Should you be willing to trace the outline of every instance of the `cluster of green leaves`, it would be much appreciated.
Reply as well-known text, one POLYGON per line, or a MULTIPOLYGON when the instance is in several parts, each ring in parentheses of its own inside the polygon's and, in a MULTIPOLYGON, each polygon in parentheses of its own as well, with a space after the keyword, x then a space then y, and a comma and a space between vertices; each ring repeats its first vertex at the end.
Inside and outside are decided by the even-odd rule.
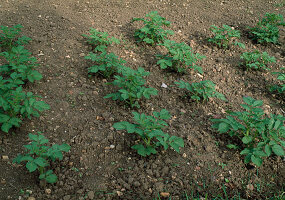
POLYGON ((273 114, 269 117, 265 116, 264 111, 259 107, 263 105, 263 102, 260 100, 256 100, 250 97, 244 97, 243 100, 246 104, 240 104, 246 111, 240 112, 227 111, 228 115, 225 119, 210 119, 214 123, 213 128, 217 129, 221 133, 228 133, 229 135, 238 139, 244 144, 240 146, 235 144, 228 145, 229 148, 244 148, 240 153, 241 155, 245 155, 244 161, 246 164, 252 162, 257 166, 261 166, 264 157, 268 157, 274 154, 278 156, 284 156, 285 140, 285 128, 284 124, 285 120, 285 117, 280 115, 273 115, 273 114))
POLYGON ((89 35, 85 34, 81 35, 86 38, 87 38, 87 43, 88 43, 93 46, 94 46, 94 51, 97 52, 104 52, 107 48, 107 47, 113 43, 118 44, 120 43, 120 40, 114 37, 109 37, 108 33, 106 32, 102 32, 95 30, 97 29, 91 28, 90 27, 89 35))
POLYGON ((262 52, 262 53, 257 50, 256 50, 252 52, 245 52, 240 56, 240 60, 241 58, 243 62, 242 65, 246 67, 247 71, 249 69, 262 70, 260 69, 269 70, 271 69, 267 67, 269 63, 275 63, 276 61, 275 57, 270 57, 267 52, 262 52))
POLYGON ((116 93, 109 94, 104 97, 105 98, 112 98, 113 100, 117 100, 124 101, 132 107, 140 107, 139 102, 139 100, 143 97, 147 99, 149 99, 151 95, 157 95, 157 90, 153 88, 148 88, 144 87, 145 83, 145 81, 144 77, 149 75, 149 72, 147 72, 142 68, 138 68, 138 70, 136 70, 126 67, 124 67, 121 72, 121 76, 117 75, 114 81, 108 84, 116 86, 121 89, 119 89, 116 93))
POLYGON ((53 172, 52 170, 47 168, 49 167, 51 162, 55 162, 56 160, 57 159, 62 160, 63 158, 63 153, 61 152, 67 152, 70 150, 70 146, 67 144, 63 144, 61 145, 55 144, 51 146, 45 145, 50 141, 41 134, 37 134, 37 135, 29 133, 29 138, 32 142, 28 145, 24 145, 25 148, 27 153, 23 155, 18 155, 12 162, 17 163, 26 162, 26 168, 27 168, 29 172, 33 172, 37 170, 38 170, 39 174, 39 178, 40 180, 44 180, 48 183, 54 183, 57 181, 57 177, 53 172))
POLYGON ((280 86, 278 85, 274 85, 270 87, 270 90, 271 92, 276 91, 281 94, 284 93, 285 89, 285 67, 284 67, 280 69, 284 71, 277 72, 273 72, 271 73, 277 75, 277 79, 281 81, 282 82, 283 82, 280 86))
MULTIPOLYGON (((214 35, 213 36, 213 37, 208 39, 208 41, 215 44, 220 48, 222 48, 227 49, 232 41, 235 39, 240 38, 240 31, 236 30, 231 27, 227 25, 223 25, 222 28, 220 28, 214 25, 212 25, 210 30, 211 30, 214 35)), ((245 47, 246 46, 242 43, 235 41, 234 44, 244 49, 245 47)))
POLYGON ((24 81, 28 80, 31 82, 42 79, 42 75, 36 70, 35 70, 38 65, 37 60, 35 57, 31 57, 31 53, 22 46, 14 46, 16 47, 12 47, 10 51, 6 52, 2 52, 0 53, 0 57, 4 57, 6 59, 7 63, 7 64, 2 65, 0 69, 0 73, 3 75, 9 75, 13 73, 16 73, 22 75, 19 78, 24 81))
POLYGON ((215 97, 225 101, 227 100, 224 95, 216 91, 215 86, 215 85, 212 81, 208 80, 203 81, 195 83, 190 83, 180 80, 180 82, 175 82, 175 84, 177 84, 179 88, 186 89, 187 91, 187 96, 188 94, 191 98, 192 99, 198 102, 199 101, 208 101, 209 99, 210 98, 215 97))
POLYGON ((185 73, 185 72, 187 68, 191 68, 198 71, 199 73, 203 74, 203 71, 201 67, 196 65, 195 63, 200 60, 206 57, 197 53, 195 55, 192 51, 191 47, 184 43, 177 43, 174 41, 170 40, 166 40, 163 44, 158 44, 167 48, 168 52, 166 55, 155 55, 161 60, 158 60, 157 64, 159 64, 162 69, 166 69, 169 68, 174 71, 181 73, 185 73))
POLYGON ((85 57, 85 59, 90 60, 96 63, 96 64, 90 67, 89 66, 88 72, 91 73, 98 73, 98 72, 104 76, 105 77, 109 77, 118 71, 119 73, 124 66, 122 65, 126 63, 126 61, 122 59, 120 59, 113 53, 108 53, 104 50, 103 52, 99 54, 90 52, 88 56, 85 57))
POLYGON ((285 24, 283 16, 281 14, 267 13, 266 13, 264 17, 259 21, 255 27, 250 28, 250 32, 252 33, 252 39, 258 42, 259 43, 271 43, 276 44, 280 42, 278 42, 279 36, 279 30, 278 26, 285 26, 285 24))
POLYGON ((42 78, 42 75, 36 70, 35 70, 38 65, 36 57, 31 57, 31 53, 22 46, 20 45, 26 44, 30 39, 26 37, 19 37, 22 26, 21 25, 17 25, 11 28, 1 26, 0 43, 2 52, 0 52, 0 58, 4 58, 2 66, 0 66, 0 118, 1 130, 8 133, 9 130, 14 126, 19 127, 23 119, 24 118, 34 116, 38 117, 39 113, 50 108, 45 102, 36 100, 41 96, 37 96, 30 92, 24 92, 22 86, 27 81, 33 82, 42 78))
POLYGON ((0 47, 5 48, 9 50, 10 49, 14 46, 18 46, 27 44, 31 39, 30 38, 25 36, 19 37, 20 32, 23 27, 23 26, 19 24, 10 28, 6 26, 0 26, 0 47))
POLYGON ((169 26, 171 23, 164 18, 159 15, 157 11, 153 11, 147 14, 146 13, 146 17, 150 19, 140 18, 133 18, 132 22, 137 21, 141 21, 143 22, 145 26, 141 29, 137 29, 134 34, 135 38, 137 38, 138 42, 144 42, 148 44, 153 45, 164 42, 167 38, 167 35, 173 35, 174 33, 173 31, 169 30, 165 30, 161 27, 164 26, 169 26))
POLYGON ((116 123, 112 126, 117 130, 125 130, 129 133, 135 133, 141 138, 141 143, 133 145, 131 148, 137 150, 137 153, 142 156, 148 156, 152 154, 157 154, 157 148, 161 146, 166 150, 171 146, 175 151, 179 152, 179 148, 184 146, 184 142, 182 138, 175 136, 170 136, 166 133, 163 132, 163 128, 169 125, 163 120, 167 120, 171 118, 171 116, 167 110, 163 109, 159 112, 153 112, 153 116, 148 116, 144 114, 140 114, 136 112, 133 112, 135 124, 124 121, 116 123))

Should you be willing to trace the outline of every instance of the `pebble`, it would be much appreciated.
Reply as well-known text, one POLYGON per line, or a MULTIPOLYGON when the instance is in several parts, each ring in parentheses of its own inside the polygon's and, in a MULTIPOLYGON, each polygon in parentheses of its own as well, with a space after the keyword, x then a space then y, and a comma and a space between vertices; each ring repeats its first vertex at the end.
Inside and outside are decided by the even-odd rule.
POLYGON ((95 196, 94 191, 89 191, 87 195, 88 195, 89 199, 92 199, 90 200, 94 199, 95 196))
POLYGON ((45 192, 47 194, 51 194, 51 189, 46 189, 45 192))
POLYGON ((36 200, 35 197, 28 197, 28 199, 26 200, 36 200))
POLYGON ((69 195, 67 195, 63 197, 63 200, 70 200, 71 196, 69 195))
POLYGON ((9 160, 9 157, 5 155, 4 156, 3 154, 2 159, 5 161, 9 160))

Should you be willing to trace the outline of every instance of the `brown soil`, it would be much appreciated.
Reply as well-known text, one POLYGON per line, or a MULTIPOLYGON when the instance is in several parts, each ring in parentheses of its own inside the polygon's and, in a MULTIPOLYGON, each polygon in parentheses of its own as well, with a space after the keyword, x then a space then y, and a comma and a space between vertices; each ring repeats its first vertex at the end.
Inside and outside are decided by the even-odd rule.
POLYGON ((274 157, 267 159, 260 168, 245 165, 238 151, 225 148, 231 138, 213 131, 209 119, 217 115, 223 116, 225 109, 241 110, 242 96, 248 96, 263 100, 266 113, 284 114, 284 98, 270 94, 266 87, 275 82, 275 77, 266 72, 246 72, 237 66, 242 49, 233 46, 230 50, 221 50, 206 42, 206 38, 210 36, 209 26, 226 24, 242 31, 243 35, 241 40, 249 50, 256 49, 267 52, 278 60, 272 67, 272 71, 280 69, 284 64, 284 43, 285 31, 281 30, 280 45, 272 45, 264 46, 254 43, 247 38, 246 26, 253 26, 267 11, 285 15, 285 8, 275 6, 280 2, 260 0, 255 1, 203 0, 188 1, 150 0, 123 1, 77 0, 58 1, 54 0, 2 0, 0 4, 0 25, 12 26, 16 24, 23 24, 23 34, 32 38, 32 42, 26 46, 41 63, 40 72, 44 75, 43 79, 35 84, 27 84, 26 89, 42 96, 51 107, 49 111, 43 113, 39 119, 26 120, 22 126, 9 135, 1 133, 0 137, 0 199, 26 199, 30 197, 41 199, 153 199, 162 192, 169 193, 172 199, 180 199, 196 197, 239 197, 249 199, 263 199, 283 190, 285 179, 285 169, 284 160, 274 157), (87 76, 87 69, 91 64, 84 59, 90 49, 81 35, 87 33, 90 27, 106 32, 124 41, 121 45, 112 47, 111 51, 127 61, 127 65, 135 68, 141 66, 152 73, 147 79, 148 85, 159 90, 159 95, 144 102, 138 112, 150 113, 164 108, 170 111, 173 117, 166 132, 184 138, 185 146, 180 154, 170 150, 145 158, 140 157, 130 148, 134 140, 123 132, 117 132, 112 127, 113 123, 124 120, 130 122, 131 109, 109 99, 102 98, 114 89, 105 85, 106 79, 87 76), (160 50, 136 44, 132 36, 137 24, 130 23, 133 17, 142 17, 152 10, 157 10, 161 16, 172 22, 171 29, 176 33, 171 39, 193 45, 194 51, 208 57, 199 63, 205 72, 202 77, 191 71, 183 76, 161 70, 156 64, 155 54, 160 50), (24 167, 12 164, 12 159, 19 153, 24 151, 23 145, 28 143, 27 134, 41 131, 54 143, 68 143, 72 148, 70 153, 66 154, 63 161, 57 163, 53 166, 59 178, 57 184, 41 186, 36 174, 30 174, 24 167), (180 79, 187 81, 210 80, 217 84, 218 91, 224 94, 229 101, 225 102, 214 99, 205 104, 198 104, 182 97, 184 92, 174 86, 174 82, 180 79), (161 88, 163 82, 169 88, 161 88), (7 154, 8 161, 1 158, 7 154))

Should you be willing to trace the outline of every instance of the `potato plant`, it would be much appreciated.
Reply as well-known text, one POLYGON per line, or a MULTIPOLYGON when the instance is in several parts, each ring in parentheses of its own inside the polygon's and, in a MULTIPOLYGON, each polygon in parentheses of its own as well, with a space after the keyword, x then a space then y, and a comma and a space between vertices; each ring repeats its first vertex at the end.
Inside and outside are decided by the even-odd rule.
POLYGON ((157 11, 153 11, 147 14, 146 13, 146 18, 150 18, 149 19, 141 18, 133 18, 132 22, 138 21, 142 21, 144 25, 144 27, 135 31, 134 36, 137 40, 139 42, 145 42, 146 44, 153 45, 164 42, 164 40, 166 40, 168 35, 173 35, 174 33, 173 31, 169 30, 165 30, 161 27, 164 26, 169 26, 171 23, 164 18, 159 15, 157 11))
POLYGON ((122 74, 120 77, 119 75, 115 76, 115 80, 108 84, 116 86, 121 89, 119 89, 116 93, 109 94, 104 97, 105 98, 111 98, 114 100, 118 100, 126 102, 126 103, 132 107, 140 107, 139 102, 139 100, 143 97, 147 99, 149 99, 151 95, 157 95, 157 90, 153 88, 148 88, 144 87, 145 81, 144 77, 149 75, 149 72, 147 72, 142 68, 138 68, 138 70, 131 69, 131 68, 126 67, 122 70, 122 74))
POLYGON ((285 90, 285 67, 283 67, 280 72, 272 72, 272 74, 277 75, 277 81, 278 79, 281 83, 281 85, 274 85, 270 87, 270 90, 271 92, 276 91, 281 94, 284 94, 285 90))
POLYGON ((63 153, 61 152, 67 152, 70 150, 70 146, 67 144, 57 145, 59 144, 54 144, 51 146, 46 145, 49 141, 45 136, 40 133, 41 134, 33 134, 29 133, 29 138, 32 142, 27 145, 24 145, 25 148, 27 153, 23 155, 21 154, 16 157, 13 161, 15 163, 19 163, 26 162, 26 167, 30 173, 31 173, 37 170, 39 173, 39 179, 42 180, 46 181, 48 183, 54 183, 57 181, 57 177, 53 172, 53 170, 49 168, 51 162, 55 162, 58 158, 58 160, 62 160, 63 158, 63 153))
MULTIPOLYGON (((208 39, 209 42, 213 43, 219 47, 219 48, 223 48, 225 49, 229 48, 229 45, 234 41, 232 40, 239 39, 240 37, 240 31, 236 30, 233 28, 227 25, 224 25, 220 28, 214 25, 212 25, 210 30, 212 31, 213 35, 213 37, 208 39)), ((238 46, 244 49, 245 47, 246 46, 242 43, 235 41, 233 44, 238 46)))
POLYGON ((170 40, 166 40, 163 44, 158 44, 167 48, 168 52, 166 55, 156 55, 156 57, 160 59, 156 63, 160 65, 161 69, 166 69, 168 68, 176 72, 181 73, 185 73, 187 68, 191 68, 198 71, 201 74, 203 74, 203 71, 201 67, 196 65, 196 62, 206 57, 197 53, 193 53, 191 47, 184 43, 177 43, 174 41, 170 40))
POLYGON ((281 14, 267 13, 266 13, 264 17, 259 21, 255 27, 250 28, 250 31, 252 35, 252 38, 253 40, 263 44, 266 43, 270 43, 277 44, 279 43, 278 38, 279 40, 279 27, 277 26, 285 26, 285 24, 283 16, 281 14))
POLYGON ((132 149, 135 149, 139 155, 144 156, 148 156, 152 154, 157 154, 157 148, 161 146, 166 150, 171 146, 175 151, 180 152, 180 147, 184 147, 184 142, 182 138, 175 136, 170 136, 166 133, 163 132, 163 128, 169 125, 163 120, 167 120, 171 118, 171 116, 167 110, 163 109, 159 112, 153 112, 153 115, 149 116, 135 112, 133 112, 135 123, 131 123, 124 121, 116 123, 112 126, 117 130, 125 130, 129 133, 136 133, 141 140, 141 142, 132 146, 132 149))
POLYGON ((180 80, 179 82, 175 82, 176 86, 177 84, 179 88, 186 89, 187 91, 187 96, 189 96, 194 100, 197 102, 201 101, 204 102, 209 100, 209 98, 215 97, 225 101, 227 100, 224 95, 216 91, 215 86, 215 85, 212 81, 208 80, 203 81, 195 83, 190 83, 180 80))
POLYGON ((229 147, 243 149, 240 153, 241 155, 245 155, 244 161, 246 164, 252 162, 257 166, 261 166, 264 158, 268 157, 274 154, 277 156, 284 156, 285 140, 285 125, 284 127, 285 118, 284 116, 271 114, 271 117, 265 116, 264 111, 259 107, 263 105, 263 102, 260 100, 256 100, 250 97, 244 97, 243 100, 246 103, 241 105, 245 111, 240 112, 238 111, 227 111, 228 115, 223 119, 210 119, 214 123, 212 127, 217 130, 221 133, 228 133, 230 136, 240 140, 241 144, 230 144, 229 147))
POLYGON ((269 56, 267 52, 262 52, 262 53, 257 50, 256 50, 252 52, 244 52, 240 57, 240 58, 242 61, 241 65, 245 67, 247 71, 248 70, 250 69, 259 70, 270 70, 270 68, 268 68, 268 64, 273 63, 277 62, 276 61, 275 57, 271 56, 269 56))

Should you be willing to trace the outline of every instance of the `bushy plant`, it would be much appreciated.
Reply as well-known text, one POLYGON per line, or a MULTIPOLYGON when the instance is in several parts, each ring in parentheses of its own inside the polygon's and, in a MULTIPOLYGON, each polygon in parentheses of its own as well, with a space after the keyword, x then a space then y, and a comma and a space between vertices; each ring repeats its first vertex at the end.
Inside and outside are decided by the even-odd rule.
POLYGON ((259 43, 271 43, 276 44, 280 42, 278 42, 279 36, 279 30, 278 26, 284 26, 285 24, 283 16, 279 14, 278 15, 273 13, 266 13, 264 17, 259 21, 255 27, 250 28, 250 31, 252 35, 252 39, 258 42, 259 43))
MULTIPOLYGON (((220 28, 214 25, 212 25, 210 30, 211 30, 214 35, 213 36, 213 37, 208 39, 208 41, 215 44, 220 48, 222 48, 227 49, 234 39, 239 39, 240 37, 240 31, 236 30, 233 28, 227 25, 224 25, 220 28)), ((242 48, 245 48, 245 45, 242 43, 235 41, 233 44, 238 46, 242 48)))
POLYGON ((23 27, 23 26, 19 24, 10 28, 6 26, 0 26, 0 47, 6 48, 8 51, 14 46, 24 45, 28 43, 31 39, 30 38, 25 36, 19 37, 21 30, 23 27))
POLYGON ((36 70, 35 70, 38 66, 37 60, 35 57, 31 57, 31 53, 22 46, 18 46, 16 47, 12 47, 11 51, 7 52, 4 52, 0 53, 0 57, 4 57, 6 59, 7 63, 7 64, 2 65, 0 69, 0 73, 5 75, 9 75, 13 73, 17 73, 21 75, 20 78, 22 81, 28 80, 31 82, 42 79, 42 75, 36 70))
POLYGON ((96 48, 93 50, 96 52, 101 52, 105 51, 107 47, 113 43, 118 44, 120 43, 120 40, 114 37, 109 37, 108 33, 106 32, 101 32, 93 28, 90 28, 89 35, 85 34, 81 35, 86 38, 87 38, 87 43, 88 43, 96 48))
POLYGON ((89 53, 89 55, 84 58, 95 62, 95 65, 91 66, 88 70, 89 73, 98 73, 98 72, 104 76, 105 77, 109 77, 118 71, 119 73, 124 66, 122 65, 126 63, 126 61, 122 59, 120 59, 113 53, 108 53, 104 50, 101 54, 89 53))
POLYGON ((148 44, 153 45, 160 43, 167 39, 167 35, 173 35, 174 33, 173 31, 169 30, 165 30, 161 27, 164 26, 169 26, 171 23, 164 18, 159 15, 157 11, 153 11, 145 15, 145 17, 150 19, 140 18, 133 18, 132 22, 137 21, 141 21, 144 23, 144 27, 135 31, 134 35, 138 42, 144 42, 148 44))
POLYGON ((0 77, 0 118, 1 130, 7 133, 14 126, 19 127, 21 122, 23 118, 27 118, 31 119, 31 116, 39 117, 39 112, 50 109, 49 105, 42 101, 36 100, 41 96, 37 96, 30 92, 25 93, 22 88, 17 85, 21 83, 17 79, 15 80, 11 79, 7 80, 3 79, 3 77, 0 77))
POLYGON ((58 160, 62 160, 63 158, 63 152, 67 152, 70 150, 70 146, 67 144, 63 144, 61 145, 55 144, 51 146, 46 145, 49 141, 44 135, 40 134, 35 135, 30 133, 29 138, 32 142, 29 144, 24 146, 26 149, 27 153, 23 155, 21 154, 16 157, 13 161, 15 163, 19 163, 26 162, 26 168, 27 168, 29 172, 33 172, 37 170, 38 170, 39 174, 39 178, 40 180, 44 180, 48 183, 55 183, 57 180, 57 176, 54 174, 52 169, 48 169, 48 166, 49 168, 51 162, 55 162, 58 158, 58 160))
POLYGON ((240 58, 243 62, 240 64, 243 65, 247 70, 250 69, 261 70, 261 69, 265 70, 269 70, 271 69, 266 66, 271 63, 275 63, 276 61, 275 57, 270 57, 267 52, 262 52, 262 53, 257 50, 256 50, 252 52, 244 52, 240 57, 240 58))
POLYGON ((278 79, 281 83, 281 85, 274 85, 270 87, 270 90, 271 92, 276 91, 281 94, 284 94, 285 90, 285 67, 281 68, 282 71, 278 72, 272 72, 272 74, 277 75, 277 81, 278 79))
POLYGON ((215 86, 215 85, 212 81, 208 80, 203 81, 195 83, 190 83, 180 80, 179 82, 175 82, 175 84, 177 84, 179 88, 186 89, 187 91, 187 96, 188 94, 191 98, 192 99, 198 102, 199 101, 208 101, 209 99, 210 98, 215 97, 225 101, 227 100, 224 95, 216 91, 215 86))
POLYGON ((157 95, 157 90, 153 88, 148 88, 144 87, 145 81, 144 77, 149 75, 149 72, 147 72, 142 68, 138 68, 138 70, 131 69, 131 68, 126 67, 122 69, 122 74, 120 77, 119 75, 115 76, 115 80, 109 84, 116 86, 121 89, 119 89, 116 93, 109 94, 104 97, 105 98, 111 98, 114 100, 118 100, 126 102, 126 103, 132 107, 140 107, 139 102, 139 100, 143 97, 147 99, 149 99, 151 95, 157 95))
POLYGON ((174 71, 181 73, 185 73, 187 68, 191 68, 198 71, 198 72, 202 74, 203 72, 202 68, 196 65, 196 62, 206 57, 197 53, 195 55, 192 51, 191 47, 187 45, 184 43, 177 43, 174 41, 170 40, 166 40, 163 44, 159 44, 167 48, 168 52, 166 55, 156 55, 157 58, 159 58, 157 64, 159 64, 162 69, 166 69, 169 68, 174 71))
POLYGON ((274 154, 278 156, 284 156, 285 140, 285 127, 284 125, 285 117, 280 115, 273 115, 272 113, 270 117, 265 116, 264 111, 259 107, 263 105, 263 103, 261 100, 256 100, 250 97, 244 97, 243 100, 246 104, 240 104, 246 110, 241 112, 227 111, 228 115, 225 119, 210 119, 214 123, 213 128, 218 130, 221 133, 227 133, 231 136, 241 141, 243 145, 235 144, 231 144, 227 147, 234 148, 239 148, 243 150, 239 153, 242 155, 245 155, 244 161, 246 164, 252 162, 257 166, 261 166, 264 158, 270 156, 274 154))
POLYGON ((167 110, 163 109, 159 112, 153 112, 153 116, 148 116, 144 114, 140 114, 136 112, 133 112, 135 123, 131 123, 124 121, 116 123, 112 126, 117 130, 125 130, 129 133, 136 133, 141 140, 141 142, 132 146, 132 149, 135 149, 139 155, 144 156, 148 156, 152 154, 157 154, 157 148, 161 146, 166 150, 171 146, 175 151, 179 152, 179 148, 184 146, 184 142, 182 138, 175 136, 170 136, 166 133, 163 132, 163 128, 168 125, 164 120, 170 119, 172 117, 167 110))

